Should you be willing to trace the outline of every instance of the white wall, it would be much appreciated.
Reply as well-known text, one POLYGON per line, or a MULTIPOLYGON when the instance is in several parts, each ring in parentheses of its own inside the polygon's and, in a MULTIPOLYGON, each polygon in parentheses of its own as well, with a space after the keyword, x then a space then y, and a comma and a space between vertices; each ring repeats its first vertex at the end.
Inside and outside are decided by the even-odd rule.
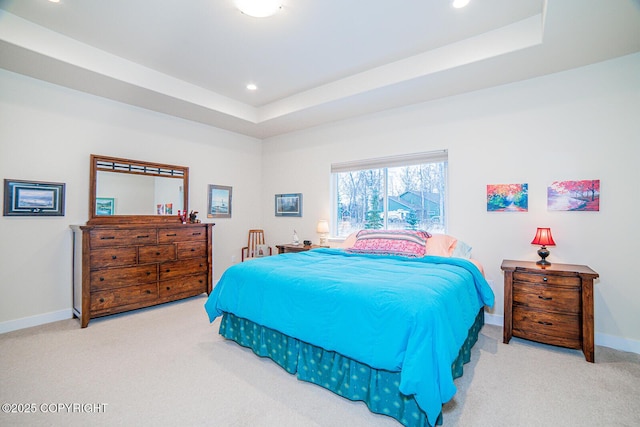
POLYGON ((255 139, 92 96, 5 71, 0 69, 0 175, 4 178, 66 183, 66 215, 62 217, 0 217, 0 332, 49 321, 70 317, 72 292, 72 256, 70 224, 83 224, 88 220, 89 157, 92 153, 110 156, 186 166, 190 167, 190 209, 199 211, 202 222, 214 222, 214 266, 216 279, 229 266, 232 255, 239 256, 249 228, 259 225, 260 213, 254 206, 261 193, 261 142, 255 139), (206 219, 207 184, 229 185, 233 187, 233 219, 206 219))
POLYGON ((330 218, 330 163, 398 154, 443 149, 449 149, 449 233, 474 246, 473 254, 484 266, 497 298, 492 318, 501 323, 503 311, 503 277, 500 266, 503 259, 537 260, 537 247, 530 245, 537 226, 550 226, 557 246, 551 248, 550 262, 588 265, 600 274, 595 289, 595 319, 596 343, 640 353, 640 281, 633 267, 639 255, 635 249, 640 238, 640 228, 636 219, 639 206, 637 187, 640 177, 640 53, 630 56, 566 72, 382 113, 266 140, 263 149, 263 221, 271 242, 290 242, 292 230, 296 228, 301 239, 319 240, 314 226, 319 218, 330 218), (601 206, 599 212, 553 212, 546 209, 546 188, 553 180, 601 179, 601 206), (529 183, 529 211, 525 213, 486 212, 486 184, 529 183), (273 194, 301 191, 304 198, 303 218, 275 218, 273 211, 273 194))

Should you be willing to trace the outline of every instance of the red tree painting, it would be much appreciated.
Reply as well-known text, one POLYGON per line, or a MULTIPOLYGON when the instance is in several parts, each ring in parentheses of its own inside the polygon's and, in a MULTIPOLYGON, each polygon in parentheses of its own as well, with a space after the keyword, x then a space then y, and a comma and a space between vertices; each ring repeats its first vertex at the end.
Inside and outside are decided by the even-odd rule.
POLYGON ((600 180, 582 180, 578 181, 557 181, 552 183, 548 188, 548 210, 567 211, 599 211, 600 180))

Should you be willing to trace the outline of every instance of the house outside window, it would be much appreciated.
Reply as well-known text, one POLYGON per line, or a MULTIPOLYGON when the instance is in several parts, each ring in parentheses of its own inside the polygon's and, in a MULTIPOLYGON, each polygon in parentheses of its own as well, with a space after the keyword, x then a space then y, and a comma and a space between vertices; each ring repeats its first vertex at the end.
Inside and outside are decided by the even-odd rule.
POLYGON ((444 233, 446 229, 447 171, 447 150, 344 163, 332 165, 332 183, 333 187, 332 206, 332 236, 345 237, 355 231, 362 229, 401 229, 424 230, 436 233, 444 233))

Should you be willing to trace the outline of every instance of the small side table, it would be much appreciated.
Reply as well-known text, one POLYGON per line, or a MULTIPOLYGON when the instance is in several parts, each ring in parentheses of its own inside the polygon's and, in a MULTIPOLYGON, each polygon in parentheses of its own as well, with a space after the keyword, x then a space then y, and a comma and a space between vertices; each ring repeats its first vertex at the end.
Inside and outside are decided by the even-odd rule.
POLYGON ((594 362, 594 329, 593 280, 599 277, 598 273, 583 265, 558 264, 554 263, 546 267, 542 267, 533 262, 504 260, 501 267, 504 272, 504 319, 503 342, 508 344, 512 336, 563 347, 581 349, 587 362, 594 362))
POLYGON ((323 248, 323 247, 327 248, 329 246, 311 245, 306 246, 302 244, 297 245, 291 244, 281 244, 276 246, 278 250, 278 254, 307 251, 313 249, 319 248, 323 248))

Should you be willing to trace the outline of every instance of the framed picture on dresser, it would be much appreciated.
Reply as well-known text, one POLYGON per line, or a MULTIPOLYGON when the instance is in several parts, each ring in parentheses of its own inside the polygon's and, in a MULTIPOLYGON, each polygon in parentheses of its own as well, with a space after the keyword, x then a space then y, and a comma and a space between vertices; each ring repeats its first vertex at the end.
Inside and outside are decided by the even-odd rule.
POLYGON ((65 183, 60 183, 18 180, 4 179, 4 203, 3 216, 64 216, 65 208, 65 183))

